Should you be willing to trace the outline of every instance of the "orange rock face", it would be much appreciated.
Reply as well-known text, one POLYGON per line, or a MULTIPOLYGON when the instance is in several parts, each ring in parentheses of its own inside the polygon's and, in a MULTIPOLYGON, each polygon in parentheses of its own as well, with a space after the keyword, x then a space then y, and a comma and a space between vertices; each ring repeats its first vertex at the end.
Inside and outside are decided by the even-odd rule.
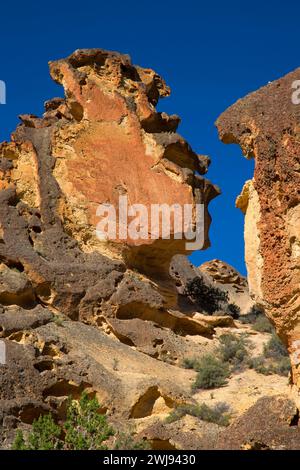
POLYGON ((296 80, 300 79, 300 69, 297 70, 249 95, 232 106, 220 116, 217 122, 220 137, 224 143, 238 143, 247 158, 255 157, 255 170, 253 179, 245 184, 242 194, 237 198, 237 206, 241 208, 245 214, 245 229, 246 257, 249 279, 249 285, 253 295, 259 303, 263 304, 268 315, 273 321, 280 336, 288 346, 293 367, 293 380, 300 386, 300 218, 300 105, 295 103, 293 96, 296 80))
MULTIPOLYGON (((64 102, 49 103, 44 120, 54 119, 58 120, 51 133, 51 144, 52 154, 55 159, 53 174, 61 191, 58 202, 58 211, 66 228, 80 244, 84 251, 98 250, 106 252, 110 250, 115 254, 121 254, 132 265, 144 268, 157 264, 168 264, 173 254, 185 252, 185 240, 174 240, 175 227, 171 224, 170 240, 162 240, 161 227, 155 227, 158 239, 144 238, 133 239, 130 234, 120 237, 118 222, 116 237, 108 236, 107 242, 103 244, 95 237, 95 228, 99 219, 96 212, 99 204, 111 204, 118 212, 119 196, 126 196, 130 205, 141 204, 146 207, 149 215, 149 230, 151 222, 151 204, 179 205, 183 208, 186 203, 195 207, 196 202, 205 204, 205 233, 204 248, 208 246, 208 234, 209 218, 207 207, 209 200, 218 194, 218 189, 200 176, 206 172, 209 161, 207 157, 196 155, 185 140, 175 132, 180 118, 156 112, 155 106, 159 98, 168 96, 170 91, 162 79, 152 70, 132 66, 129 57, 96 49, 77 51, 66 59, 50 63, 50 71, 53 79, 64 86, 66 97, 64 102)), ((188 227, 183 225, 182 231, 188 227)))
MULTIPOLYGON (((170 281, 168 270, 173 254, 187 252, 184 223, 178 230, 171 215, 169 239, 164 237, 158 221, 155 227, 157 238, 152 238, 148 231, 150 226, 146 224, 146 237, 134 238, 130 232, 120 235, 119 230, 101 241, 96 232, 99 220, 98 207, 104 204, 115 208, 117 218, 120 198, 125 197, 129 205, 140 204, 151 216, 151 206, 155 204, 171 207, 175 205, 192 207, 192 223, 195 224, 195 208, 197 203, 203 203, 205 224, 203 249, 209 245, 208 232, 210 220, 207 208, 209 201, 218 194, 218 189, 202 176, 207 170, 209 159, 193 152, 189 145, 176 131, 180 118, 156 112, 155 106, 159 98, 168 96, 170 91, 163 80, 152 70, 133 66, 128 56, 96 49, 76 51, 68 58, 50 63, 50 73, 54 80, 63 85, 66 99, 55 98, 45 103, 45 112, 42 119, 32 115, 19 116, 22 122, 12 136, 12 141, 0 144, 0 219, 1 229, 0 258, 6 266, 18 269, 27 276, 36 300, 54 306, 76 320, 79 316, 79 304, 94 285, 111 275, 111 285, 115 287, 121 274, 129 268, 134 268, 151 277, 160 278, 159 284, 165 289, 170 281)), ((117 220, 117 228, 127 228, 136 217, 131 213, 123 224, 117 220)), ((173 284, 166 296, 173 299, 175 291, 173 284)))

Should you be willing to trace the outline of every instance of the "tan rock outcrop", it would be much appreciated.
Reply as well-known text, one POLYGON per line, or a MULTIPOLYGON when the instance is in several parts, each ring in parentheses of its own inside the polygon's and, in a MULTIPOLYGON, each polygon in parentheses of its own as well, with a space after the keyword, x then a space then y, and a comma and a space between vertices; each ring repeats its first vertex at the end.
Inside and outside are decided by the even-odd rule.
POLYGON ((220 116, 216 123, 221 140, 225 143, 238 143, 247 159, 255 157, 255 169, 253 179, 245 184, 242 194, 237 198, 237 205, 245 214, 245 232, 246 258, 251 292, 257 302, 262 304, 275 325, 279 335, 288 346, 293 366, 293 379, 300 387, 300 249, 300 190, 300 165, 299 161, 300 147, 299 135, 300 106, 292 102, 294 81, 300 78, 300 70, 297 70, 249 95, 232 106, 220 116))
MULTIPOLYGON (((150 227, 147 238, 133 239, 130 235, 108 234, 107 240, 99 240, 96 231, 98 221, 97 208, 101 204, 114 206, 118 215, 119 197, 126 196, 129 205, 140 204, 151 214, 151 205, 190 205, 195 213, 196 203, 204 203, 204 249, 209 245, 208 233, 210 218, 208 211, 208 202, 219 193, 218 188, 202 177, 209 165, 209 158, 195 153, 188 144, 176 131, 180 118, 155 111, 158 99, 169 95, 170 90, 161 77, 151 70, 132 65, 129 56, 97 49, 76 51, 67 58, 50 63, 50 72, 53 79, 64 86, 65 99, 57 98, 46 102, 43 119, 29 114, 19 116, 22 122, 12 136, 12 141, 0 144, 0 219, 1 233, 0 256, 1 261, 0 278, 6 277, 0 293, 0 302, 27 307, 41 303, 73 319, 96 325, 121 337, 125 337, 124 326, 117 331, 118 320, 140 319, 159 320, 159 324, 175 329, 180 324, 184 330, 194 324, 195 330, 210 334, 211 328, 203 323, 181 318, 167 309, 176 306, 176 291, 168 273, 171 257, 177 253, 186 253, 185 225, 178 229, 171 216, 169 239, 163 237, 160 224, 151 228, 158 239, 151 238, 150 227), (21 284, 10 291, 6 284, 17 281, 21 284)), ((125 222, 125 229, 132 221, 133 215, 125 222)))
POLYGON ((174 254, 187 252, 183 231, 188 228, 184 225, 178 230, 171 217, 170 239, 163 238, 160 225, 154 227, 158 239, 134 239, 129 236, 99 240, 96 235, 97 209, 100 204, 109 204, 118 209, 119 197, 127 195, 129 205, 143 204, 150 213, 152 204, 192 206, 194 223, 196 203, 204 204, 204 249, 209 245, 208 232, 210 221, 208 202, 219 193, 219 189, 203 177, 209 165, 209 158, 195 153, 188 144, 176 131, 180 118, 155 111, 158 99, 169 95, 170 91, 161 77, 151 70, 132 65, 129 56, 95 49, 76 51, 68 58, 50 63, 50 72, 53 79, 64 86, 65 98, 56 98, 45 103, 45 112, 42 118, 28 114, 20 116, 21 123, 12 136, 12 141, 0 144, 0 336, 6 344, 8 362, 1 375, 0 420, 4 434, 18 423, 30 423, 41 413, 51 411, 59 417, 67 394, 77 397, 86 389, 95 392, 106 410, 126 418, 137 419, 168 410, 190 397, 190 383, 194 373, 178 367, 185 357, 201 356, 214 333, 213 323, 183 313, 178 309, 175 285, 169 274, 169 264, 174 254))
MULTIPOLYGON (((227 298, 223 305, 221 304, 218 312, 214 312, 214 317, 209 320, 206 316, 206 321, 212 323, 216 322, 216 314, 221 315, 225 315, 227 310, 228 304, 234 304, 239 307, 241 314, 248 314, 254 303, 250 296, 247 279, 243 276, 234 268, 227 263, 217 259, 205 262, 197 268, 190 263, 185 255, 177 255, 173 257, 170 267, 170 272, 175 281, 179 296, 178 303, 182 311, 201 312, 207 315, 212 313, 207 312, 203 306, 201 301, 199 302, 194 299, 189 298, 186 291, 190 282, 198 278, 202 279, 207 288, 216 288, 224 293, 227 298)), ((223 317, 224 324, 231 320, 227 317, 223 317)))
POLYGON ((273 397, 265 397, 258 399, 256 403, 251 407, 228 429, 219 435, 215 445, 215 449, 232 450, 299 450, 300 437, 298 409, 293 401, 284 396, 277 395, 273 397))
POLYGON ((239 307, 242 314, 247 314, 250 310, 254 303, 249 294, 249 286, 246 277, 242 276, 236 269, 227 263, 217 259, 208 261, 199 266, 199 271, 206 274, 209 278, 213 280, 214 285, 226 291, 228 295, 229 302, 235 304, 239 307))
POLYGON ((147 208, 150 220, 150 206, 154 204, 178 204, 182 207, 186 204, 205 203, 206 230, 204 247, 208 245, 208 201, 218 194, 218 189, 201 177, 207 170, 209 159, 194 153, 186 141, 175 132, 180 118, 156 112, 155 106, 160 98, 170 95, 170 90, 161 77, 151 70, 133 66, 128 56, 96 49, 75 51, 69 58, 50 63, 50 72, 53 79, 65 88, 66 102, 48 102, 44 121, 56 121, 50 132, 51 152, 54 159, 53 175, 59 187, 56 209, 66 231, 74 237, 84 252, 95 250, 103 252, 112 251, 115 256, 120 254, 132 265, 147 271, 153 266, 168 264, 173 254, 185 251, 185 240, 174 239, 176 228, 171 225, 171 240, 161 240, 161 226, 155 226, 150 229, 157 234, 158 239, 132 239, 128 233, 123 241, 120 237, 118 222, 116 237, 108 236, 108 240, 101 244, 94 231, 98 221, 96 210, 100 203, 111 204, 118 209, 119 197, 127 195, 129 205, 142 204, 147 208))
MULTIPOLYGON (((198 360, 205 354, 217 354, 223 332, 250 336, 249 351, 261 352, 270 334, 258 334, 238 321, 239 313, 230 311, 227 297, 220 289, 237 296, 247 295, 247 282, 232 268, 217 259, 197 269, 187 260, 185 241, 176 238, 172 223, 170 238, 136 240, 130 237, 100 240, 95 235, 98 205, 102 203, 117 205, 120 196, 128 195, 129 204, 142 203, 148 210, 153 203, 188 204, 204 203, 205 211, 204 249, 209 244, 208 233, 210 219, 207 208, 209 201, 218 194, 218 189, 202 177, 210 163, 207 157, 197 155, 176 131, 180 118, 155 111, 157 100, 169 94, 169 88, 155 72, 132 65, 128 56, 96 49, 77 51, 66 59, 50 63, 51 76, 65 87, 66 99, 56 98, 45 103, 45 113, 42 119, 29 114, 20 116, 22 122, 12 136, 12 142, 0 144, 0 317, 1 358, 0 391, 0 448, 10 449, 18 429, 29 430, 34 420, 45 413, 51 413, 58 423, 64 420, 68 395, 78 400, 83 391, 98 398, 101 412, 119 429, 126 426, 147 440, 153 449, 203 449, 227 446, 222 440, 227 430, 194 416, 186 416, 173 423, 166 423, 164 418, 179 405, 215 404, 230 394, 234 419, 254 404, 259 383, 261 396, 286 392, 286 377, 277 382, 275 376, 266 384, 265 375, 257 381, 255 370, 249 371, 233 367, 227 384, 215 394, 209 390, 194 390, 192 386, 197 375, 198 360), (199 289, 187 291, 186 286, 195 279, 199 289), (241 396, 238 407, 235 402, 237 393, 241 396)), ((292 425, 298 416, 293 404, 288 410, 292 425)), ((229 448, 236 444, 236 428, 231 428, 229 448)), ((242 429, 248 443, 248 431, 242 421, 237 430, 242 429)), ((289 221, 291 232, 297 219, 294 214, 289 221)))

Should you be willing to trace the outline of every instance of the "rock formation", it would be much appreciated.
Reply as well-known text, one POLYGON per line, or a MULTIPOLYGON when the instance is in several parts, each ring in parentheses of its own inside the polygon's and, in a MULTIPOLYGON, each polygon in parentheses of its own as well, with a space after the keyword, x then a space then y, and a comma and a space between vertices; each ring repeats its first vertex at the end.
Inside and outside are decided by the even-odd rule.
POLYGON ((289 349, 293 367, 293 381, 300 386, 300 216, 300 143, 299 138, 300 106, 293 103, 294 87, 300 73, 299 69, 273 82, 240 100, 221 115, 216 123, 221 140, 225 143, 234 143, 239 144, 246 158, 255 158, 255 170, 253 179, 246 182, 241 195, 237 198, 237 205, 245 214, 245 253, 250 289, 257 303, 262 304, 267 314, 275 325, 278 333, 289 349))
POLYGON ((188 144, 176 131, 180 118, 155 111, 157 100, 169 94, 170 90, 159 75, 151 70, 132 65, 129 56, 97 49, 77 51, 66 59, 50 63, 50 72, 53 79, 64 86, 66 99, 56 98, 45 103, 45 115, 41 118, 28 114, 20 116, 22 122, 12 136, 12 141, 0 144, 1 167, 0 208, 1 237, 0 244, 0 325, 7 351, 7 364, 2 368, 0 394, 3 429, 13 427, 17 422, 29 423, 40 414, 50 409, 60 415, 66 395, 78 396, 84 388, 92 390, 107 409, 134 419, 150 415, 155 407, 168 409, 189 396, 191 371, 177 371, 175 386, 173 366, 187 356, 203 354, 204 346, 214 333, 214 324, 178 311, 176 289, 168 271, 173 254, 186 253, 185 239, 179 239, 172 224, 170 239, 164 239, 158 229, 158 239, 135 240, 130 237, 100 240, 96 236, 98 204, 118 205, 119 196, 126 195, 131 204, 144 204, 148 210, 152 204, 205 204, 205 233, 204 248, 209 245, 208 232, 210 220, 207 208, 209 201, 219 193, 219 189, 201 176, 208 170, 209 158, 194 153, 188 144), (197 341, 189 340, 194 335, 200 336, 197 341))
POLYGON ((228 295, 228 302, 238 306, 242 314, 248 314, 254 303, 249 294, 247 279, 231 266, 223 261, 215 259, 204 263, 197 268, 188 260, 186 256, 181 255, 177 255, 173 257, 170 267, 170 272, 176 284, 178 295, 178 304, 181 310, 186 312, 190 311, 192 312, 196 310, 200 312, 202 309, 200 304, 196 302, 192 302, 187 298, 186 291, 189 282, 199 277, 204 281, 205 285, 216 287, 228 295))
POLYGON ((155 106, 160 98, 169 95, 170 91, 164 81, 152 70, 132 65, 129 57, 96 49, 77 51, 66 59, 50 63, 50 72, 53 79, 64 87, 66 99, 62 101, 55 100, 47 103, 43 122, 35 127, 49 127, 49 143, 54 164, 52 174, 59 189, 54 203, 57 216, 61 219, 65 230, 77 241, 83 252, 111 250, 116 255, 120 254, 131 266, 148 272, 153 268, 168 266, 173 254, 185 252, 185 240, 174 238, 176 228, 171 226, 171 240, 162 240, 160 227, 153 227, 152 231, 158 234, 158 239, 133 239, 127 234, 121 239, 118 229, 115 240, 109 237, 103 248, 94 234, 97 221, 96 209, 101 202, 118 207, 119 196, 126 195, 130 204, 144 204, 150 213, 150 206, 154 204, 182 205, 187 204, 204 203, 206 211, 206 229, 204 247, 208 246, 209 217, 207 207, 210 200, 218 194, 218 189, 201 176, 206 173, 209 163, 208 157, 197 155, 176 131, 180 119, 176 116, 170 116, 156 111, 155 106))
POLYGON ((245 413, 239 418, 235 422, 227 431, 219 434, 214 446, 221 449, 230 450, 238 449, 245 450, 276 450, 280 449, 289 450, 299 450, 300 446, 300 435, 298 410, 294 402, 283 396, 279 395, 275 397, 265 397, 261 398, 245 413))
POLYGON ((45 105, 46 111, 43 118, 30 115, 20 115, 22 122, 12 136, 12 142, 1 144, 1 241, 0 253, 2 264, 1 276, 6 278, 0 296, 4 304, 16 304, 21 307, 34 306, 40 302, 74 319, 106 327, 125 338, 124 324, 136 318, 151 319, 158 317, 159 324, 190 329, 190 323, 178 313, 167 313, 166 308, 176 303, 176 294, 168 275, 169 264, 173 254, 186 252, 186 239, 177 239, 171 229, 171 239, 163 239, 160 232, 158 239, 115 239, 99 240, 96 235, 98 204, 111 204, 117 208, 119 195, 126 195, 131 204, 144 204, 149 211, 151 204, 190 204, 203 203, 205 207, 205 248, 208 244, 209 215, 207 209, 209 200, 218 194, 218 189, 199 175, 207 172, 209 158, 194 153, 186 141, 175 132, 180 118, 156 112, 155 105, 160 97, 167 96, 170 91, 162 79, 152 70, 133 66, 128 56, 96 49, 77 51, 66 59, 50 63, 51 76, 64 86, 66 98, 49 100, 45 105), (151 277, 146 279, 140 274, 127 270, 132 268, 151 277), (122 326, 119 320, 125 320, 122 326))
MULTIPOLYGON (((118 207, 119 198, 126 195, 130 204, 143 204, 149 212, 152 204, 191 205, 194 225, 196 203, 204 204, 204 248, 209 246, 209 201, 219 193, 219 189, 203 177, 208 168, 209 158, 195 153, 184 139, 176 133, 180 118, 155 111, 158 99, 171 93, 166 84, 154 71, 132 65, 128 56, 96 49, 76 51, 68 58, 50 63, 51 77, 65 88, 65 97, 46 101, 43 118, 24 114, 10 142, 0 143, 0 329, 1 347, 5 346, 5 363, 0 363, 0 448, 10 449, 18 428, 27 431, 36 418, 50 412, 57 423, 65 417, 68 396, 78 399, 83 391, 97 397, 110 422, 129 427, 155 449, 253 448, 258 444, 273 448, 269 437, 261 432, 264 404, 269 414, 269 401, 255 403, 258 399, 283 394, 284 398, 279 398, 271 420, 276 426, 275 446, 287 448, 289 435, 299 448, 298 429, 288 429, 286 423, 297 426, 297 406, 287 399, 287 378, 274 373, 268 381, 254 370, 241 365, 239 370, 233 369, 226 386, 215 390, 192 390, 197 371, 183 367, 185 359, 193 360, 218 350, 222 334, 249 336, 249 352, 261 353, 271 333, 259 332, 230 313, 228 302, 235 302, 246 314, 250 305, 247 281, 234 268, 216 259, 197 268, 188 261, 186 243, 181 229, 171 219, 169 239, 164 238, 159 226, 155 225, 156 238, 136 239, 127 233, 100 240, 96 235, 98 205, 118 207), (164 419, 180 405, 191 407, 203 402, 218 406, 225 398, 229 400, 234 422, 228 429, 195 416, 187 416, 168 424, 164 419), (222 302, 212 311, 206 308, 201 296, 193 296, 188 290, 189 283, 195 281, 207 292, 221 292, 222 302), (256 426, 249 430, 247 416, 252 416, 256 426)), ((297 168, 274 156, 278 171, 273 188, 264 185, 273 182, 274 171, 266 145, 270 138, 267 132, 259 137, 256 176, 240 200, 250 222, 264 214, 270 224, 270 231, 258 220, 253 247, 265 247, 259 252, 246 248, 252 290, 259 286, 257 300, 265 306, 282 336, 293 345, 297 339, 297 303, 288 295, 297 293, 296 278, 300 267, 296 263, 298 241, 295 224, 298 219, 293 177, 297 177, 297 168), (256 279, 253 273, 255 256, 259 261, 261 270, 256 279), (274 259, 280 272, 279 282, 275 278, 275 268, 266 264, 274 259), (269 248, 279 242, 278 260, 269 248), (282 241, 283 230, 289 230, 289 253, 287 239, 282 241), (262 212, 255 214, 252 209, 259 203, 262 212), (290 200, 286 199, 284 191, 290 188, 290 200), (282 231, 275 233, 277 218, 282 231), (276 204, 276 211, 271 212, 271 200, 276 204), (277 287, 276 295, 271 296, 271 289, 277 287)), ((289 161, 296 163, 297 133, 289 128, 289 134, 271 137, 289 161)), ((260 125, 255 128, 251 108, 249 130, 243 133, 244 148, 251 149, 260 125)), ((224 140, 232 140, 235 117, 235 111, 231 120, 224 119, 224 140)), ((266 127, 274 122, 264 109, 266 116, 266 127)), ((119 221, 118 229, 124 229, 124 221, 119 221)))
POLYGON ((247 279, 238 272, 235 268, 220 260, 215 259, 204 263, 199 267, 200 272, 206 274, 213 282, 213 284, 226 291, 229 297, 229 302, 236 304, 240 309, 242 313, 247 314, 254 304, 249 295, 249 291, 247 279))

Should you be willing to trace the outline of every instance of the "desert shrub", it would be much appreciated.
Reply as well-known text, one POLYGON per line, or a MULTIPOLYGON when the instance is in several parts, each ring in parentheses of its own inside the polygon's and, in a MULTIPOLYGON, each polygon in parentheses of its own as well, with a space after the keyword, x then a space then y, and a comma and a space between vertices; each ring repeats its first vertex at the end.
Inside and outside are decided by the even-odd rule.
POLYGON ((91 399, 84 391, 78 403, 69 398, 68 400, 66 418, 64 422, 56 424, 51 414, 41 416, 33 422, 31 431, 24 437, 22 430, 17 430, 14 442, 12 448, 16 450, 103 450, 107 449, 106 441, 113 436, 116 436, 112 444, 112 448, 117 449, 139 449, 146 448, 147 443, 136 441, 130 434, 122 433, 116 433, 112 426, 108 422, 106 416, 99 413, 100 406, 96 398, 91 399))
POLYGON ((266 363, 264 356, 257 356, 257 357, 249 359, 248 364, 248 365, 250 369, 254 369, 257 372, 265 375, 269 375, 273 373, 272 372, 270 369, 270 368, 266 363))
POLYGON ((12 450, 26 450, 26 446, 23 434, 21 430, 17 430, 14 441, 12 445, 12 450))
POLYGON ((238 336, 230 333, 221 335, 219 348, 215 351, 215 356, 208 354, 200 358, 186 358, 183 362, 183 367, 189 369, 193 369, 197 371, 196 379, 193 385, 194 389, 200 388, 205 389, 217 388, 225 385, 230 374, 230 369, 233 370, 242 364, 247 363, 248 356, 248 352, 247 348, 249 344, 245 335, 238 336))
POLYGON ((283 376, 288 376, 291 368, 290 363, 289 357, 283 357, 276 361, 269 361, 263 356, 259 356, 254 358, 250 359, 248 364, 250 369, 251 368, 257 372, 266 375, 277 374, 283 376))
POLYGON ((277 358, 280 359, 281 357, 285 357, 288 356, 288 352, 287 352, 286 348, 275 332, 274 332, 271 337, 267 344, 264 347, 264 355, 267 357, 277 358))
POLYGON ((239 336, 229 333, 228 334, 224 334, 220 336, 220 346, 218 350, 218 354, 223 362, 227 362, 234 365, 240 364, 248 358, 248 352, 247 347, 249 344, 244 334, 239 336))
POLYGON ((258 318, 262 316, 264 316, 264 311, 261 307, 257 305, 253 305, 248 313, 244 315, 241 315, 239 319, 242 323, 247 324, 251 324, 255 323, 258 318))
POLYGON ((220 308, 220 304, 228 301, 228 294, 220 289, 211 285, 206 284, 202 277, 196 277, 188 282, 185 288, 185 295, 189 296, 193 301, 198 303, 203 310, 210 314, 214 313, 214 312, 220 308))
POLYGON ((241 310, 239 306, 234 303, 228 303, 227 307, 226 308, 225 313, 226 313, 232 317, 232 318, 237 319, 240 317, 241 310))
POLYGON ((196 366, 197 374, 196 379, 193 385, 193 389, 209 389, 221 387, 227 383, 227 379, 230 374, 228 365, 224 363, 219 359, 212 355, 208 354, 199 359, 196 366))
POLYGON ((63 327, 64 318, 58 315, 54 315, 52 320, 55 324, 56 323, 57 326, 63 327))
POLYGON ((277 375, 287 376, 289 375, 291 368, 290 358, 286 356, 284 357, 282 357, 274 366, 274 373, 279 374, 277 375))
POLYGON ((259 316, 261 317, 257 317, 252 327, 255 331, 262 332, 271 333, 275 330, 274 329, 268 318, 264 316, 259 316))
POLYGON ((85 391, 81 397, 79 403, 73 402, 70 398, 67 409, 67 418, 64 424, 65 434, 65 448, 72 450, 89 450, 93 449, 98 450, 107 448, 103 444, 110 436, 114 435, 114 430, 108 423, 105 415, 99 414, 99 404, 96 398, 90 399, 85 391))
POLYGON ((185 358, 182 364, 183 368, 188 369, 192 369, 197 370, 199 364, 199 360, 195 358, 185 358))
POLYGON ((284 376, 288 376, 291 367, 290 364, 290 360, 287 351, 285 347, 277 335, 273 332, 272 336, 268 342, 264 347, 264 354, 258 357, 250 359, 248 362, 249 367, 264 375, 276 374, 284 376))
POLYGON ((118 433, 114 446, 114 450, 145 450, 150 449, 150 446, 148 442, 143 440, 138 440, 134 439, 132 435, 127 433, 121 432, 122 433, 118 433))
POLYGON ((172 411, 166 419, 167 424, 178 420, 184 416, 187 415, 195 416, 201 420, 218 424, 222 426, 228 426, 230 419, 229 406, 225 403, 221 402, 212 407, 210 407, 204 403, 199 405, 191 404, 180 405, 172 411))
POLYGON ((38 419, 33 421, 32 429, 26 440, 23 435, 22 431, 18 430, 12 448, 15 450, 56 450, 62 448, 62 442, 60 439, 61 432, 61 428, 57 425, 55 423, 51 414, 47 414, 39 417, 38 419))

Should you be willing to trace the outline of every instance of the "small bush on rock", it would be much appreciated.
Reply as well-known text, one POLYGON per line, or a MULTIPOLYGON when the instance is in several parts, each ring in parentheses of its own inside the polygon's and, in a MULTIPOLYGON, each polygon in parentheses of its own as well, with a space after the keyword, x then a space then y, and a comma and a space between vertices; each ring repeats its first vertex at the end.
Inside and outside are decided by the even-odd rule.
POLYGON ((253 305, 248 313, 244 315, 241 315, 239 319, 243 324, 254 324, 259 317, 264 316, 265 316, 264 311, 261 307, 257 305, 253 305))
POLYGON ((290 358, 288 357, 282 357, 274 367, 274 373, 279 374, 277 375, 287 376, 289 375, 291 368, 290 358))
POLYGON ((235 366, 245 361, 248 357, 248 352, 247 347, 249 344, 245 335, 238 336, 230 333, 228 334, 224 334, 220 336, 220 345, 218 353, 220 357, 223 362, 227 362, 235 366))
POLYGON ((252 328, 256 331, 260 332, 271 333, 275 330, 274 329, 268 318, 264 316, 261 316, 257 318, 253 324, 252 328))
POLYGON ((193 301, 198 303, 203 310, 210 314, 211 314, 220 309, 220 304, 228 301, 228 293, 212 285, 207 285, 202 277, 196 277, 187 283, 185 290, 185 295, 189 296, 193 301))
POLYGON ((286 348, 275 332, 272 335, 272 336, 268 342, 264 347, 264 355, 267 357, 277 358, 286 357, 288 356, 288 352, 287 352, 286 348))
POLYGON ((85 391, 78 402, 74 401, 69 397, 67 408, 66 420, 62 423, 56 424, 51 414, 41 416, 33 422, 31 431, 24 436, 22 430, 17 430, 15 439, 12 448, 16 450, 103 450, 107 449, 107 441, 115 435, 114 439, 111 443, 111 448, 116 450, 147 449, 147 443, 135 440, 131 434, 121 433, 116 432, 108 422, 106 416, 99 413, 100 406, 96 398, 91 399, 85 391))
POLYGON ((83 393, 79 403, 73 402, 70 398, 67 411, 67 417, 64 426, 66 432, 65 437, 65 445, 67 449, 76 450, 104 449, 107 447, 102 444, 111 436, 114 435, 114 430, 108 423, 105 415, 99 414, 99 404, 96 398, 90 399, 86 393, 83 393))
POLYGON ((250 359, 249 358, 248 365, 250 369, 254 369, 257 372, 264 375, 268 375, 272 374, 271 370, 270 369, 266 364, 264 356, 258 356, 250 359))
POLYGON ((249 367, 254 369, 257 372, 266 375, 276 374, 284 376, 288 376, 291 367, 290 364, 290 360, 287 351, 285 347, 277 335, 273 332, 272 336, 268 342, 264 347, 264 354, 260 356, 250 359, 248 362, 249 367))
POLYGON ((288 376, 291 368, 290 363, 289 357, 283 357, 279 360, 275 362, 267 362, 264 356, 259 356, 254 358, 249 361, 249 368, 255 369, 255 371, 264 375, 270 375, 275 374, 283 376, 288 376))
POLYGON ((199 360, 195 358, 185 358, 182 364, 183 368, 188 369, 192 369, 197 370, 199 364, 199 360))
POLYGON ((28 437, 25 441, 22 431, 18 430, 16 436, 13 446, 13 450, 57 450, 62 448, 62 442, 60 439, 61 432, 61 428, 57 425, 55 423, 51 414, 47 414, 39 417, 38 419, 33 421, 32 430, 28 436, 28 437))
POLYGON ((227 383, 227 379, 230 374, 228 365, 224 363, 218 358, 211 355, 206 355, 199 359, 196 365, 197 374, 196 379, 193 385, 193 389, 211 389, 221 387, 227 383))
POLYGON ((239 306, 234 303, 229 303, 226 308, 225 313, 226 313, 232 317, 234 319, 238 319, 240 316, 241 310, 239 306))
POLYGON ((207 404, 190 404, 180 405, 172 411, 166 419, 166 423, 171 423, 176 421, 180 419, 186 415, 190 415, 198 418, 201 420, 208 422, 215 423, 221 426, 228 426, 230 419, 229 406, 225 403, 221 402, 210 408, 207 404))

